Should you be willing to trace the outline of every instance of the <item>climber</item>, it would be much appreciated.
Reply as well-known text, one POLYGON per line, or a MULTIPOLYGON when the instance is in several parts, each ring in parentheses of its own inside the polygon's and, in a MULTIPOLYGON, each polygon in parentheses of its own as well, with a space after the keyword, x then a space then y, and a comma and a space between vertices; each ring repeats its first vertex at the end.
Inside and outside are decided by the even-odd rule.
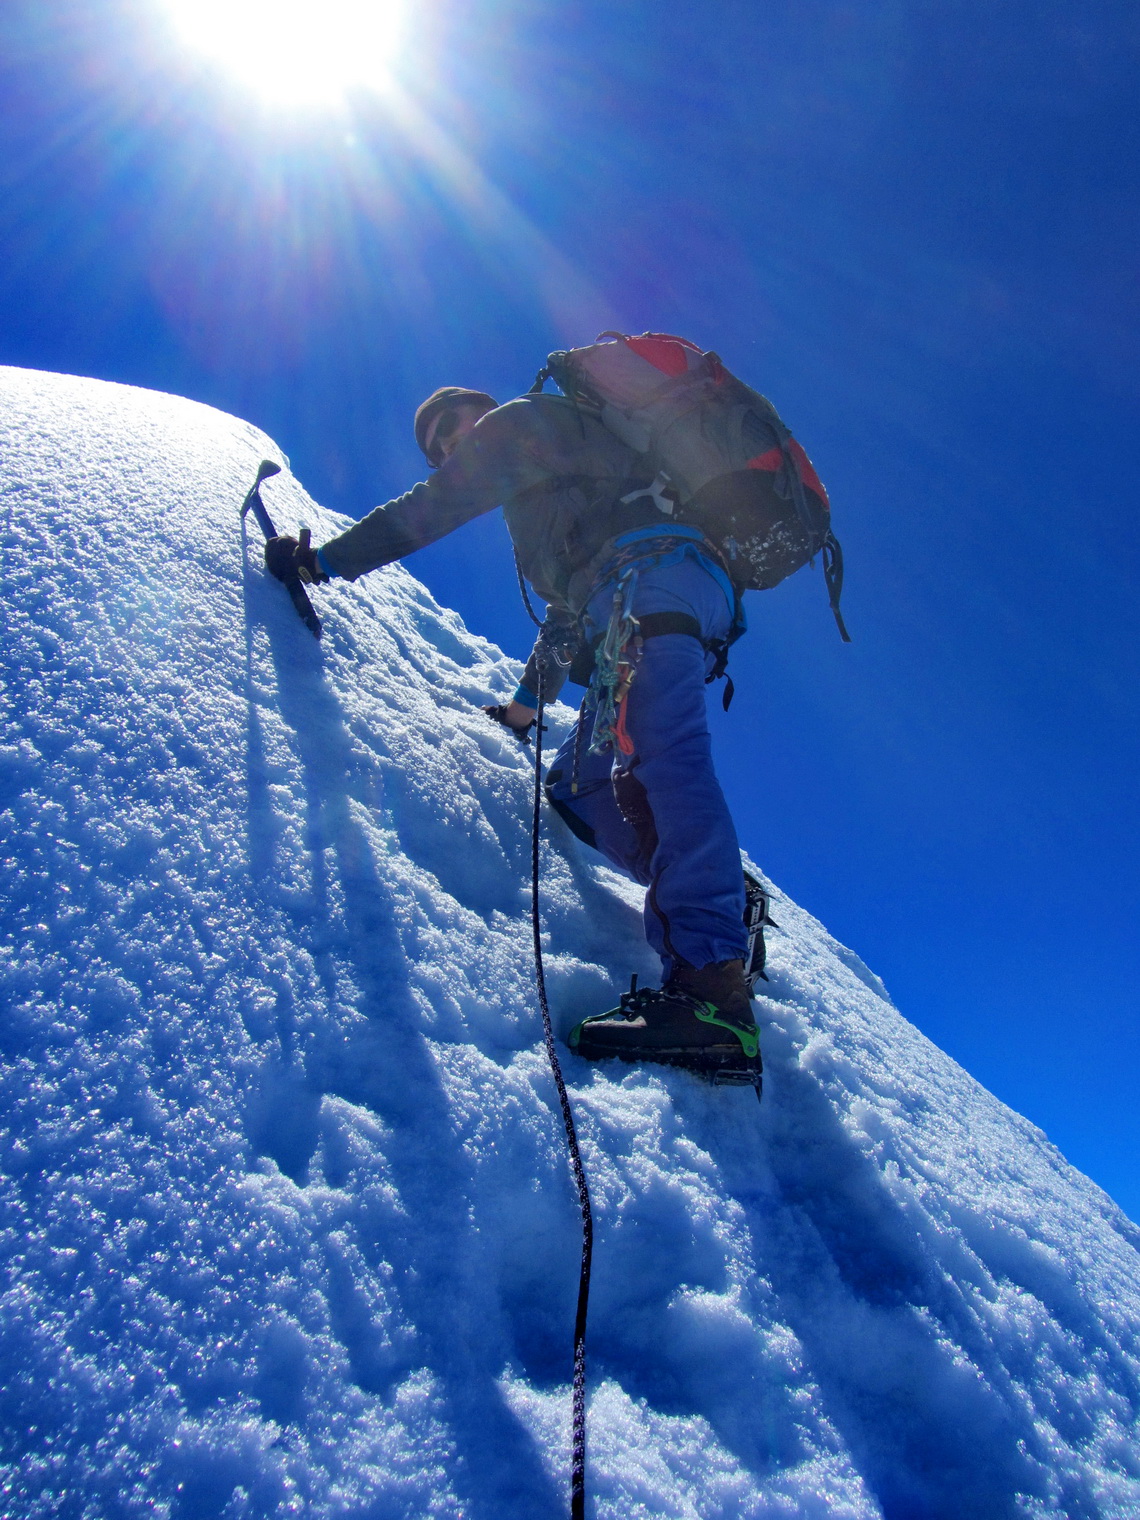
POLYGON ((569 1039, 582 1056, 664 1061, 712 1072, 744 1063, 758 1070, 757 1033, 745 977, 745 889, 736 832, 713 768, 704 683, 741 624, 740 595, 721 551, 698 528, 671 521, 643 457, 617 437, 592 409, 564 396, 534 392, 500 406, 485 392, 446 386, 427 398, 415 413, 415 437, 434 473, 317 549, 284 535, 266 544, 267 568, 281 579, 296 573, 309 582, 355 578, 418 550, 501 503, 522 572, 548 604, 546 623, 510 703, 484 710, 522 739, 535 721, 541 661, 547 702, 558 695, 573 648, 608 650, 619 671, 613 702, 586 709, 549 770, 546 795, 572 831, 648 889, 644 917, 647 939, 663 961, 662 987, 625 996, 621 1007, 582 1021, 569 1039))

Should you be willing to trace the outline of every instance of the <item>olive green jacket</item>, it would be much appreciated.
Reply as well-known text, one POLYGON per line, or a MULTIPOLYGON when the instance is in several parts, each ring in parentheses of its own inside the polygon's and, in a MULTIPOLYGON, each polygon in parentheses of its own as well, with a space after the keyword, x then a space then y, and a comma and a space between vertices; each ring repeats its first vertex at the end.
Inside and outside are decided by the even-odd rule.
MULTIPOLYGON (((558 395, 534 394, 515 399, 485 415, 430 478, 374 511, 320 549, 327 566, 350 581, 427 545, 501 504, 525 579, 549 605, 548 620, 568 626, 575 623, 617 535, 662 520, 649 496, 624 503, 621 499, 650 485, 643 459, 606 428, 596 414, 558 395)), ((533 690, 536 677, 533 655, 522 684, 533 690)), ((553 696, 563 680, 552 672, 547 679, 547 694, 553 696)))

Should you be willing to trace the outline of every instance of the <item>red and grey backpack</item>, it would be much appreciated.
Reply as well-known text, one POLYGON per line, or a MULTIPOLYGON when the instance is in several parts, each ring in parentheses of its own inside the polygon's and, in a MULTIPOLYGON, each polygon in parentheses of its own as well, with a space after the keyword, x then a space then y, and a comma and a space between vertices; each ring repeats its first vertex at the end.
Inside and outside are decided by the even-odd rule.
POLYGON ((591 346, 551 353, 534 386, 537 392, 548 377, 570 398, 597 411, 603 423, 629 446, 647 457, 647 468, 658 474, 650 494, 659 510, 677 520, 697 526, 718 544, 742 588, 770 589, 820 553, 831 605, 842 638, 849 640, 839 608, 843 574, 842 551, 831 530, 829 498, 805 451, 789 432, 771 403, 728 371, 716 355, 683 338, 654 332, 636 336, 607 331, 591 346))

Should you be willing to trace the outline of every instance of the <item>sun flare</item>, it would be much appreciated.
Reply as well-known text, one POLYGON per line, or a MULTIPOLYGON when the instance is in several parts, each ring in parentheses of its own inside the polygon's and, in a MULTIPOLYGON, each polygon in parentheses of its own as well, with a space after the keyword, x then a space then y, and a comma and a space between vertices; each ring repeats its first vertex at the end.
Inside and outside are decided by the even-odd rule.
POLYGON ((404 7, 400 0, 165 0, 184 41, 211 56, 260 94, 283 103, 333 103, 355 88, 384 88, 400 37, 404 7))

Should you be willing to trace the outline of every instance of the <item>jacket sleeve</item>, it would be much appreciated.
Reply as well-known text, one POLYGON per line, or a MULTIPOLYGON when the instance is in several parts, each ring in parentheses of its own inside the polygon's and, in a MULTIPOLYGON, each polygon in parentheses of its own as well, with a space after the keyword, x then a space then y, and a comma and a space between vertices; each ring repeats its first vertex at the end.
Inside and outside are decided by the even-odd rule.
POLYGON ((431 544, 457 528, 501 504, 506 497, 544 478, 542 469, 527 450, 520 447, 505 408, 485 416, 432 476, 401 496, 373 510, 359 522, 321 547, 322 560, 336 575, 351 580, 431 544))

